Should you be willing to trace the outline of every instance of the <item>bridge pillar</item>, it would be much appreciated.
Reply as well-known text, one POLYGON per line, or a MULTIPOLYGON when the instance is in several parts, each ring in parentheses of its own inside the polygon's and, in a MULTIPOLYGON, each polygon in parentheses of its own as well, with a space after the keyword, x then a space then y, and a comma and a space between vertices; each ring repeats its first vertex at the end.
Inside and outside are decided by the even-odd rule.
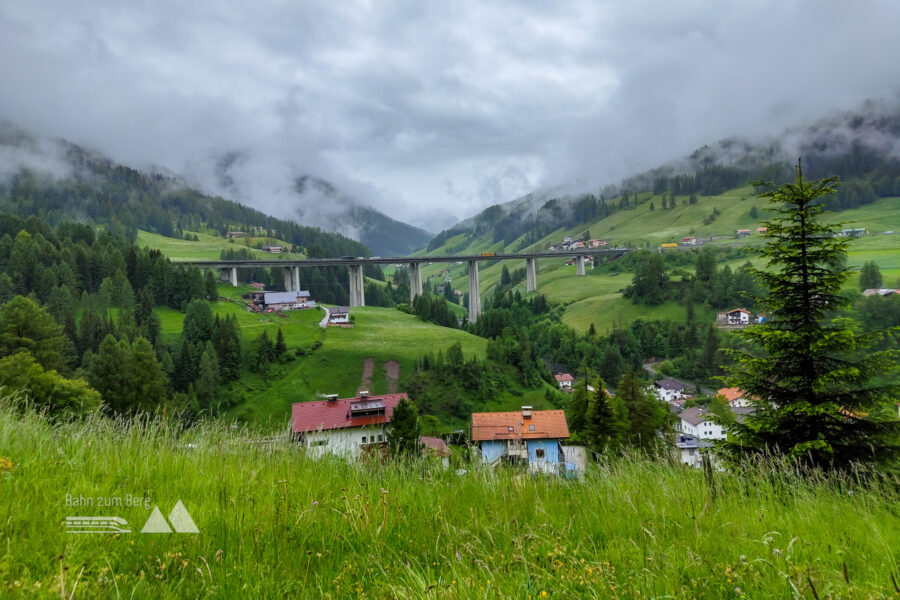
POLYGON ((537 258, 525 258, 526 266, 526 290, 529 292, 533 292, 537 290, 537 273, 536 266, 537 258))
POLYGON ((364 281, 362 265, 357 264, 348 266, 349 269, 350 285, 349 289, 350 293, 350 307, 354 307, 365 306, 364 299, 364 281))
POLYGON ((292 275, 292 271, 291 267, 283 267, 283 285, 285 291, 294 291, 297 289, 293 287, 292 275))
POLYGON ((300 291, 300 275, 299 277, 300 269, 298 266, 295 266, 291 268, 292 270, 292 291, 300 291))
POLYGON ((421 263, 409 263, 410 281, 410 302, 414 301, 415 297, 423 294, 423 288, 421 268, 421 263))
POLYGON ((468 263, 468 274, 469 294, 468 298, 469 310, 469 322, 476 322, 481 313, 480 284, 478 274, 478 261, 470 260, 468 263))
POLYGON ((576 276, 586 276, 585 270, 584 257, 580 255, 575 257, 576 265, 576 276))

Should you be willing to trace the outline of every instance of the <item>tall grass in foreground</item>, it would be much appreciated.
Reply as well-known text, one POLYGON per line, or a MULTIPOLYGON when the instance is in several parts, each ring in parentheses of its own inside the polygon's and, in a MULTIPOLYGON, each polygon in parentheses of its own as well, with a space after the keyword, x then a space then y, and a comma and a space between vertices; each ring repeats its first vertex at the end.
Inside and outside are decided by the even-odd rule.
POLYGON ((777 465, 763 465, 742 475, 715 474, 715 494, 701 471, 635 457, 602 463, 577 481, 532 477, 515 472, 472 467, 462 476, 427 462, 399 464, 310 460, 288 443, 257 443, 258 433, 209 424, 184 432, 159 420, 128 427, 99 418, 53 426, 39 416, 0 406, 0 598, 277 598, 544 598, 895 598, 900 548, 900 494, 895 476, 802 479, 777 465), (139 534, 151 511, 141 507, 66 507, 66 495, 73 497, 149 497, 165 516, 181 498, 200 530, 199 534, 139 534), (121 535, 66 535, 65 516, 116 515, 127 519, 135 532, 121 535))

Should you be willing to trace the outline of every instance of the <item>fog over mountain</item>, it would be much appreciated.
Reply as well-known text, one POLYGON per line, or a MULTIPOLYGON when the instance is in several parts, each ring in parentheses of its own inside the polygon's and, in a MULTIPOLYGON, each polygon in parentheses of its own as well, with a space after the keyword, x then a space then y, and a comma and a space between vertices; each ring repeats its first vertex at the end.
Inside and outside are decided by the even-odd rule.
MULTIPOLYGON (((283 217, 329 221, 320 196, 297 194, 296 180, 306 175, 332 184, 345 197, 434 232, 493 204, 559 185, 600 186, 686 154, 704 143, 735 135, 755 138, 857 106, 869 98, 895 99, 900 78, 899 3, 887 0, 719 3, 705 0, 669 4, 609 1, 559 4, 536 2, 311 2, 262 5, 225 1, 119 3, 103 0, 82 5, 56 0, 0 4, 0 118, 45 136, 63 137, 138 168, 152 165, 179 173, 203 187, 283 217)), ((13 158, 0 156, 0 174, 13 158)))

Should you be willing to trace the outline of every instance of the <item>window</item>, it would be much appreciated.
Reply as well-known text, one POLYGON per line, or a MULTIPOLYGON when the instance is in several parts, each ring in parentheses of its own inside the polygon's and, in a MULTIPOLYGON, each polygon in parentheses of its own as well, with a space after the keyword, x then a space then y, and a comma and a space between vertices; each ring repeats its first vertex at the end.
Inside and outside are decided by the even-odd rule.
POLYGON ((367 443, 367 437, 365 436, 362 437, 362 442, 363 444, 367 443))
POLYGON ((540 448, 536 449, 535 454, 536 458, 541 459, 545 458, 545 451, 543 448, 540 448))
POLYGON ((378 440, 379 442, 383 441, 383 435, 378 435, 378 440))
POLYGON ((512 426, 508 426, 508 430, 509 432, 513 432, 514 431, 514 427, 512 426))
POLYGON ((535 427, 532 423, 530 426, 529 424, 529 431, 535 431, 535 427))
POLYGON ((328 440, 316 440, 318 441, 313 441, 310 443, 310 447, 317 447, 324 446, 328 444, 328 440))

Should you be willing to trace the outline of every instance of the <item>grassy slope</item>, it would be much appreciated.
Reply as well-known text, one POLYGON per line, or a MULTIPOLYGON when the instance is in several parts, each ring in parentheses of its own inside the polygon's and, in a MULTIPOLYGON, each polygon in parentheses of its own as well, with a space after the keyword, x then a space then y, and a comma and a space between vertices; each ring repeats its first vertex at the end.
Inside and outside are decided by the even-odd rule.
MULTIPOLYGON (((488 341, 462 331, 440 327, 393 309, 373 307, 362 307, 351 310, 356 321, 354 329, 332 328, 322 329, 318 324, 324 315, 321 308, 277 314, 248 312, 236 300, 249 289, 220 285, 219 293, 236 301, 214 303, 214 313, 222 315, 235 314, 241 327, 247 351, 254 340, 264 329, 274 341, 278 328, 282 329, 289 349, 309 348, 318 340, 322 345, 308 356, 275 366, 267 378, 247 372, 235 386, 245 401, 230 412, 229 417, 250 421, 287 420, 291 402, 314 400, 318 394, 337 393, 342 397, 352 396, 361 386, 364 361, 369 357, 375 361, 375 372, 371 384, 365 386, 372 393, 388 392, 388 382, 384 368, 386 362, 393 360, 400 364, 399 383, 401 392, 404 378, 409 376, 417 358, 426 352, 435 353, 459 342, 466 356, 484 357, 488 341)), ((540 408, 546 405, 542 390, 522 391, 513 388, 485 408, 510 410, 529 403, 540 408)), ((184 314, 171 309, 161 308, 156 310, 161 318, 163 335, 177 335, 181 332, 184 314)), ((453 428, 462 427, 464 423, 444 418, 444 425, 453 428)))
POLYGON ((533 478, 507 470, 488 471, 469 464, 466 476, 422 464, 416 467, 377 462, 311 461, 283 438, 270 445, 258 443, 258 436, 218 425, 187 431, 157 425, 123 428, 98 420, 53 427, 33 414, 19 415, 0 405, 0 456, 10 458, 13 469, 0 475, 0 594, 4 599, 45 598, 414 598, 418 599, 499 598, 813 598, 811 581, 819 598, 892 598, 900 552, 897 488, 884 484, 865 487, 854 481, 800 480, 788 469, 770 468, 737 476, 715 473, 715 496, 700 471, 642 459, 624 459, 592 468, 581 481, 533 478), (180 498, 200 530, 200 534, 139 534, 154 505, 166 515, 180 498), (134 533, 117 535, 70 535, 61 526, 67 516, 117 515, 129 522, 134 533), (151 506, 99 508, 66 506, 66 494, 76 497, 148 497, 151 506))
POLYGON ((231 242, 223 238, 203 233, 196 233, 200 241, 191 241, 167 237, 140 230, 136 241, 139 246, 155 248, 160 250, 173 261, 188 260, 218 260, 222 251, 228 249, 249 248, 257 258, 270 260, 282 256, 286 258, 299 258, 303 255, 295 254, 274 255, 251 247, 256 244, 269 245, 290 245, 285 242, 269 238, 245 238, 231 242))
MULTIPOLYGON (((656 248, 660 243, 675 242, 685 235, 696 235, 715 245, 759 243, 761 239, 754 231, 766 216, 766 201, 754 197, 752 188, 745 186, 714 197, 699 197, 696 205, 685 205, 686 197, 680 197, 677 208, 661 210, 661 197, 642 194, 640 205, 629 210, 618 211, 607 218, 554 232, 528 248, 542 250, 567 235, 577 237, 587 230, 595 237, 607 240, 613 245, 656 248), (736 240, 733 236, 734 229, 751 228, 754 232, 749 239, 736 240), (715 207, 722 213, 709 225, 703 225, 704 218, 712 212, 715 207), (759 210, 760 222, 752 219, 749 213, 753 205, 759 210), (651 201, 656 209, 649 210, 651 201)), ((592 321, 601 332, 607 330, 616 322, 624 322, 640 316, 677 318, 683 315, 683 308, 673 304, 650 308, 637 306, 622 298, 618 291, 630 283, 631 273, 610 277, 606 269, 600 269, 600 276, 576 277, 574 266, 564 266, 565 258, 539 261, 539 291, 554 302, 571 303, 563 321, 581 331, 586 331, 592 321)), ((829 220, 869 229, 873 235, 854 242, 850 257, 850 265, 859 265, 873 259, 882 270, 886 285, 900 285, 900 234, 884 235, 889 230, 900 232, 900 198, 885 198, 867 206, 830 215, 829 220)), ((523 267, 524 261, 505 261, 480 270, 482 295, 487 295, 498 282, 503 264, 511 270, 523 267)), ((458 252, 476 254, 486 250, 502 251, 504 246, 493 242, 489 234, 471 240, 458 252)), ((468 285, 465 265, 449 266, 455 288, 467 291, 468 285)), ((463 235, 453 237, 443 246, 427 255, 447 255, 447 248, 459 245, 464 239, 463 235)), ((445 265, 438 263, 424 268, 423 276, 437 276, 445 265)), ((520 239, 506 246, 507 251, 519 246, 520 239)), ((732 268, 741 264, 744 260, 730 261, 732 268)), ((524 293, 524 283, 518 287, 524 293)))

